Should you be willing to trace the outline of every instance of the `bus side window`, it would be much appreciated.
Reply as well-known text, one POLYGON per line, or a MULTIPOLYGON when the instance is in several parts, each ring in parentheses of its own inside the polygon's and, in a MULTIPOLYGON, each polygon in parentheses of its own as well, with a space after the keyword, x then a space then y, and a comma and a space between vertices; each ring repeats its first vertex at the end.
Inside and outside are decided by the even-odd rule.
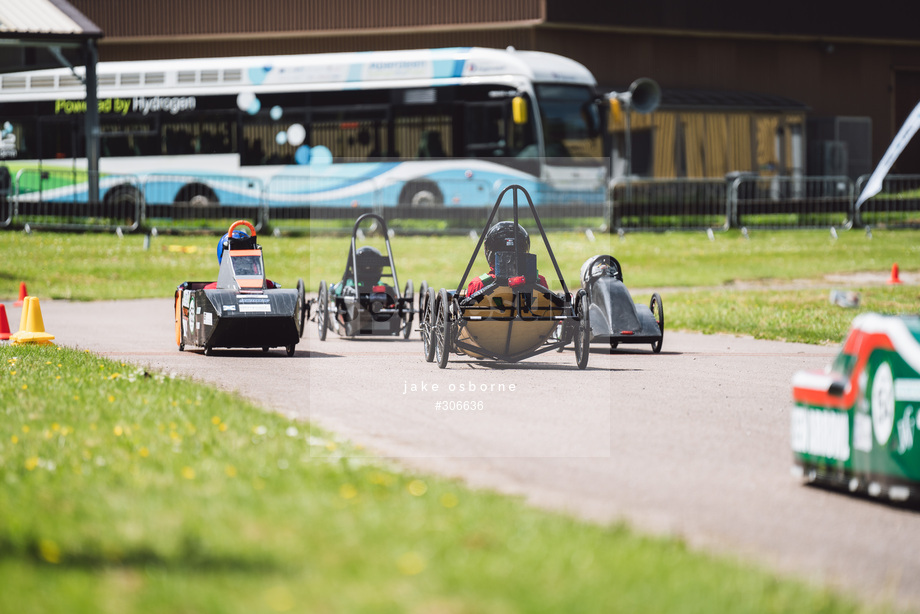
POLYGON ((424 131, 419 144, 418 155, 419 158, 436 158, 445 156, 442 140, 440 132, 433 130, 424 131))

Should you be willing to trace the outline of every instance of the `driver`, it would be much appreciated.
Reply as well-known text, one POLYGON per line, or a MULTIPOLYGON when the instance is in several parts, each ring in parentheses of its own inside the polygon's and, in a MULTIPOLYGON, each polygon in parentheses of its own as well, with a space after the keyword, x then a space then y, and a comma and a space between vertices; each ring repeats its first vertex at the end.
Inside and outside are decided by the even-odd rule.
MULTIPOLYGON (((521 226, 511 221, 501 221, 494 225, 487 231, 484 243, 484 250, 489 266, 489 272, 473 279, 467 286, 466 296, 470 296, 493 282, 495 273, 495 251, 513 251, 516 240, 522 253, 529 253, 530 241, 527 231, 521 226)), ((538 283, 547 288, 545 277, 538 274, 538 283)), ((522 282, 515 283, 515 280, 509 280, 509 285, 514 286, 522 282)))
MULTIPOLYGON (((381 253, 376 248, 369 246, 362 246, 355 252, 356 268, 356 274, 358 282, 358 291, 362 293, 370 292, 374 286, 381 285, 380 280, 383 270, 381 263, 381 253)), ((354 287, 354 278, 350 276, 334 285, 332 289, 336 296, 340 296, 346 287, 354 287)))
MULTIPOLYGON (((229 242, 228 233, 224 233, 221 237, 218 242, 216 253, 218 264, 219 266, 222 261, 222 257, 225 249, 229 249, 229 242)), ((240 230, 234 230, 232 237, 234 239, 247 239, 251 236, 240 230)), ((269 289, 280 288, 281 286, 266 278, 265 280, 266 288, 269 289)), ((215 289, 217 286, 217 282, 211 282, 205 286, 205 289, 215 289)), ((252 271, 256 274, 260 274, 260 271, 252 271)))

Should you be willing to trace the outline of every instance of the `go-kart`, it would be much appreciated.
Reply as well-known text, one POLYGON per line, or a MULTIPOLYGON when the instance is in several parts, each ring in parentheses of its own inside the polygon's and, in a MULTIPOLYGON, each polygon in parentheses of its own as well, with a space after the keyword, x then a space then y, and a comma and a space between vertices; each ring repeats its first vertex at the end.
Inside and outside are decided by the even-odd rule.
MULTIPOLYGON (((385 220, 377 214, 369 213, 360 216, 353 225, 350 248, 344 272, 340 282, 330 287, 324 280, 320 282, 317 298, 309 302, 316 305, 314 315, 320 340, 325 340, 330 328, 340 335, 347 337, 366 336, 400 336, 408 340, 412 331, 412 323, 416 313, 413 282, 408 280, 401 294, 394 262, 389 233, 385 220), (387 254, 383 255, 370 246, 357 247, 357 243, 361 225, 366 221, 374 222, 384 238, 387 254), (382 282, 383 277, 392 280, 392 285, 382 282)), ((423 281, 420 290, 420 297, 427 293, 427 283, 423 281)))
POLYGON ((436 360, 440 368, 446 368, 450 353, 481 359, 515 362, 563 347, 574 339, 577 368, 584 369, 587 365, 589 350, 589 325, 585 292, 580 289, 574 299, 568 290, 530 195, 521 185, 512 185, 505 188, 498 196, 464 274, 456 290, 441 289, 435 293, 432 287, 422 301, 422 323, 423 355, 428 362, 436 360), (521 248, 519 240, 508 241, 509 250, 495 252, 490 264, 494 264, 494 274, 486 285, 467 296, 465 283, 504 197, 510 190, 513 198, 513 227, 518 228, 519 194, 525 197, 563 289, 562 293, 555 293, 541 283, 536 266, 536 256, 521 248), (559 339, 552 338, 558 325, 561 330, 559 339))
POLYGON ((649 306, 635 304, 623 281, 622 267, 617 259, 610 255, 597 255, 588 259, 581 268, 581 283, 589 304, 591 342, 609 343, 612 349, 621 344, 650 343, 654 353, 659 353, 662 347, 664 324, 662 300, 658 293, 653 293, 649 306))
POLYGON ((175 293, 175 312, 176 342, 181 352, 187 347, 204 348, 205 355, 211 355, 214 348, 261 348, 265 353, 275 347, 284 347, 288 356, 293 356, 295 348, 303 333, 306 310, 304 285, 302 280, 298 280, 296 289, 281 289, 266 280, 261 246, 257 242, 255 229, 248 221, 233 222, 218 248, 220 263, 217 282, 187 281, 179 285, 175 293), (246 228, 248 234, 237 228, 246 228))
POLYGON ((795 472, 805 481, 898 501, 916 501, 920 493, 920 444, 915 442, 920 404, 920 318, 913 316, 887 316, 866 312, 856 317, 839 353, 831 365, 820 371, 799 371, 792 379, 794 406, 791 411, 791 441, 795 472))

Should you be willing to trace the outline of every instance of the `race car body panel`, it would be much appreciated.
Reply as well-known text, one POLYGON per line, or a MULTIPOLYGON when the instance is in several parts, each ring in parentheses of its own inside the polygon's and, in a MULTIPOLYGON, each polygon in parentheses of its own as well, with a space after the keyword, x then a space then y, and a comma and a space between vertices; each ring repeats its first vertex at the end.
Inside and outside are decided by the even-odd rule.
POLYGON ((920 407, 920 318, 909 316, 890 316, 868 313, 856 317, 839 355, 825 371, 807 371, 796 373, 792 379, 794 407, 791 412, 791 444, 795 464, 808 480, 844 485, 852 491, 861 490, 875 496, 885 495, 893 499, 916 498, 920 493, 920 436, 918 432, 918 411, 920 407))
MULTIPOLYGON (((582 287, 585 291, 589 305, 591 341, 609 343, 614 346, 629 343, 649 343, 658 348, 663 337, 663 324, 660 313, 656 315, 652 310, 652 306, 636 305, 629 291, 623 281, 622 270, 618 261, 611 255, 600 255, 589 258, 581 267, 582 287)), ((657 307, 660 311, 660 302, 657 307)))
POLYGON ((258 293, 245 293, 233 290, 215 289, 206 289, 207 282, 185 282, 176 290, 181 307, 181 333, 185 346, 212 348, 268 348, 294 346, 299 341, 301 332, 298 328, 299 312, 303 308, 299 292, 293 289, 273 289, 258 293))
POLYGON ((176 340, 181 352, 186 346, 204 348, 206 355, 214 348, 261 348, 265 350, 276 347, 284 347, 288 356, 293 356, 295 347, 302 335, 306 308, 303 281, 299 280, 296 289, 281 289, 265 278, 262 250, 256 241, 256 234, 253 225, 243 220, 232 223, 228 232, 218 243, 219 270, 216 282, 187 281, 178 286, 175 295, 176 340), (241 226, 249 229, 249 235, 241 231, 235 233, 234 229, 241 226))

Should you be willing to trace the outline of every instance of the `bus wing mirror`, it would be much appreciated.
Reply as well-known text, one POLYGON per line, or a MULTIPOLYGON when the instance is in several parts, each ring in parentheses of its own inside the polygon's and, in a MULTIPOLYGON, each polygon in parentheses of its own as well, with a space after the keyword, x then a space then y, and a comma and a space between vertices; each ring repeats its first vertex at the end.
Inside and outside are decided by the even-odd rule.
POLYGON ((515 96, 512 100, 512 110, 513 124, 520 125, 526 124, 528 120, 527 111, 527 104, 525 98, 521 96, 515 96))

